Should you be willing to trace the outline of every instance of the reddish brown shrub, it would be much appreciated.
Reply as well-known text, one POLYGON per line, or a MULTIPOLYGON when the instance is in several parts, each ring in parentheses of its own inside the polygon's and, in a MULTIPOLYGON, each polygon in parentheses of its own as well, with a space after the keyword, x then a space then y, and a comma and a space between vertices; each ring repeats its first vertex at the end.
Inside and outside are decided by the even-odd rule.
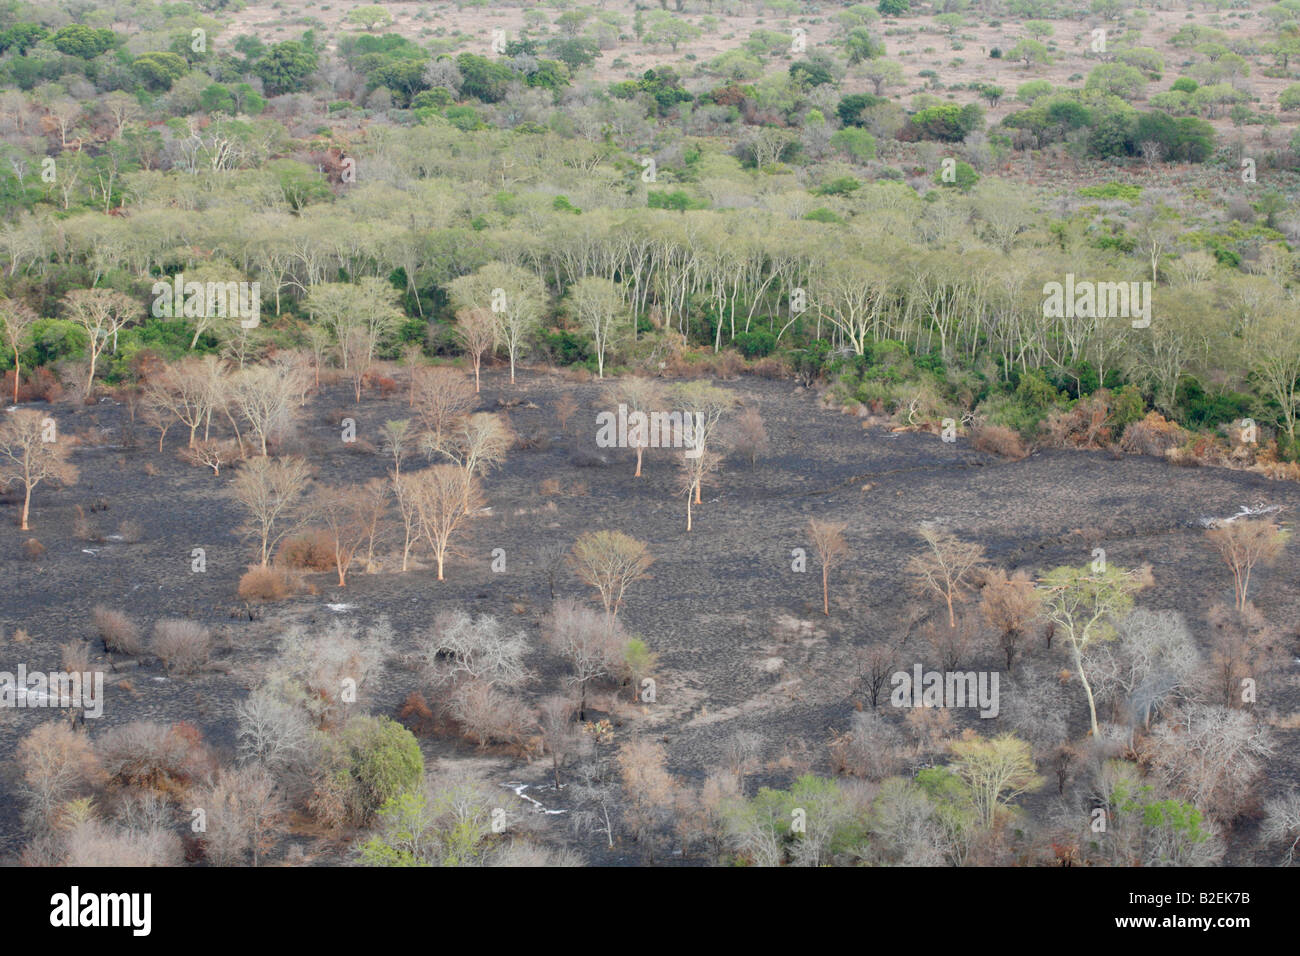
POLYGON ((286 599, 294 590, 294 582, 287 570, 280 568, 255 566, 251 568, 241 577, 238 588, 238 596, 245 600, 255 600, 272 601, 286 599))
POLYGON ((995 425, 984 425, 975 429, 972 441, 973 446, 979 451, 1014 460, 1024 459, 1028 452, 1018 433, 1012 429, 995 425))
POLYGON ((1167 420, 1157 412, 1151 411, 1140 421, 1127 426, 1120 441, 1120 447, 1124 452, 1162 457, 1170 450, 1180 445, 1185 440, 1186 432, 1178 425, 1167 420))
POLYGON ((276 563, 284 567, 317 572, 326 572, 335 570, 337 565, 333 540, 324 530, 310 530, 302 534, 287 538, 281 544, 276 553, 276 563))

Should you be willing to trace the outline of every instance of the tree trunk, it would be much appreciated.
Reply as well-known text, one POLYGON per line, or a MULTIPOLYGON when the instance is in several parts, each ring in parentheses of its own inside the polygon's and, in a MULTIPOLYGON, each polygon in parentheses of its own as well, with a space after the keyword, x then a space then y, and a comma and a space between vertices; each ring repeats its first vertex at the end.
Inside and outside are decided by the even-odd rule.
POLYGON ((1072 639, 1071 643, 1074 659, 1080 680, 1085 690, 1089 706, 1091 731, 1093 737, 1097 738, 1099 730, 1097 721, 1095 701, 1090 684, 1087 679, 1082 663, 1080 651, 1077 644, 1072 639))
POLYGON ((24 501, 21 516, 21 530, 25 531, 29 530, 28 522, 31 491, 31 486, 26 486, 24 501))
POLYGON ((828 596, 828 567, 823 563, 822 572, 824 615, 829 617, 828 596))

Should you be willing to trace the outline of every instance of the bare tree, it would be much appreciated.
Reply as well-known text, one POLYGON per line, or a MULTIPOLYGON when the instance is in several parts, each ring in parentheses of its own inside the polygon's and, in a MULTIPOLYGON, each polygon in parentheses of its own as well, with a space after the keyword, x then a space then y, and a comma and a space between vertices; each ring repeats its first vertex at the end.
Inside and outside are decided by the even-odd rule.
POLYGON ((496 324, 490 310, 479 308, 473 308, 460 311, 457 315, 458 320, 455 332, 457 340, 470 358, 474 371, 475 392, 480 392, 480 371, 483 354, 493 348, 496 342, 496 324))
POLYGON ((1282 843, 1286 848, 1281 865, 1292 866, 1300 847, 1300 795, 1293 791, 1271 799, 1265 803, 1265 818, 1260 831, 1263 840, 1282 843))
POLYGON ((440 447, 444 439, 444 434, 467 415, 477 402, 476 394, 462 373, 450 367, 429 367, 414 370, 415 384, 415 407, 423 424, 432 434, 430 440, 435 447, 440 447))
POLYGON ((842 533, 847 525, 839 522, 823 522, 814 518, 809 521, 809 533, 818 557, 822 573, 824 615, 829 616, 828 577, 830 568, 841 562, 848 554, 848 547, 842 533))
POLYGON ((210 364, 199 358, 188 357, 175 364, 165 367, 145 385, 144 396, 146 407, 151 410, 160 430, 159 449, 161 453, 166 421, 176 419, 189 427, 187 447, 195 446, 197 429, 210 418, 217 395, 211 385, 210 364))
POLYGON ((59 720, 38 724, 18 743, 15 759, 19 774, 19 790, 28 802, 23 815, 29 827, 49 826, 63 805, 83 788, 103 782, 104 774, 88 737, 72 730, 65 721, 59 720))
POLYGON ((676 784, 666 769, 666 757, 662 744, 642 739, 632 738, 623 743, 616 758, 626 802, 622 821, 632 832, 638 843, 645 847, 649 858, 653 861, 655 833, 668 823, 675 806, 676 784))
POLYGON ((59 440, 54 420, 34 410, 17 410, 0 423, 0 487, 21 486, 23 490, 23 503, 20 515, 20 530, 29 530, 30 503, 33 490, 43 482, 50 482, 65 486, 75 484, 79 476, 76 466, 67 460, 68 450, 66 443, 59 440))
POLYGON ((255 543, 262 568, 267 566, 276 545, 302 523, 307 513, 302 503, 313 470, 304 459, 295 457, 276 459, 263 457, 249 460, 239 469, 232 484, 234 498, 248 511, 248 518, 241 528, 244 535, 255 543))
POLYGON ((339 587, 346 587, 346 577, 357 553, 373 529, 370 519, 374 516, 362 486, 348 486, 320 486, 314 492, 310 509, 323 526, 333 553, 339 587))
POLYGON ((1257 684, 1269 677, 1286 658, 1281 632, 1250 602, 1240 609, 1220 604, 1213 605, 1208 614, 1212 632, 1206 691, 1214 701, 1230 707, 1243 707, 1245 680, 1253 678, 1257 684))
POLYGON ((539 706, 539 721, 544 749, 551 757, 554 786, 560 788, 560 771, 569 759, 586 752, 589 739, 579 732, 575 719, 580 703, 569 696, 552 695, 542 699, 539 706))
POLYGON ((576 540, 572 550, 571 564, 580 579, 598 591, 611 627, 622 605, 627 586, 645 576, 654 559, 649 555, 643 542, 617 531, 586 532, 576 540))
POLYGON ((478 479, 466 470, 454 465, 435 465, 417 472, 409 473, 403 479, 410 494, 420 529, 432 549, 437 567, 437 580, 444 581, 444 562, 450 551, 450 540, 482 506, 483 500, 478 479))
POLYGON ((311 722, 306 712, 265 687, 254 691, 248 698, 236 706, 238 749, 241 761, 262 764, 277 780, 304 782, 313 765, 318 747, 311 722))
POLYGON ((570 664, 572 672, 567 679, 568 683, 577 689, 579 697, 579 719, 584 721, 587 690, 593 680, 611 677, 617 673, 622 662, 624 648, 628 639, 616 619, 602 620, 598 613, 586 608, 574 600, 556 600, 543 625, 544 639, 550 647, 570 664))
MULTIPOLYGON (((702 453, 707 453, 710 441, 715 437, 721 417, 734 406, 736 401, 733 393, 705 382, 695 381, 677 385, 673 390, 673 397, 691 417, 692 423, 691 447, 702 453)), ((695 503, 701 503, 700 487, 697 483, 695 503)))
POLYGON ((465 611, 443 611, 438 614, 433 625, 421 640, 421 657, 424 663, 425 676, 437 691, 443 692, 469 681, 510 689, 518 688, 532 677, 523 659, 530 650, 524 631, 510 631, 493 615, 481 615, 476 621, 465 611))
POLYGON ((4 342, 13 353, 14 365, 14 379, 13 402, 16 406, 19 396, 19 381, 21 376, 20 353, 30 337, 32 327, 37 319, 36 313, 23 302, 6 298, 0 298, 0 334, 3 334, 4 342))
POLYGON ((1009 577, 1003 569, 991 569, 985 576, 985 582, 981 597, 980 611, 991 629, 1005 659, 1008 672, 1012 672, 1023 641, 1040 614, 1041 598, 1028 572, 1019 569, 1009 577))
POLYGON ((407 419, 387 421, 380 429, 380 433, 383 443, 382 450, 384 454, 391 457, 394 463, 394 477, 400 477, 402 463, 410 449, 411 437, 411 421, 407 419))
POLYGON ((763 737, 752 731, 740 730, 733 733, 726 739, 724 752, 727 768, 735 780, 737 794, 745 794, 745 779, 746 775, 759 769, 763 737))
POLYGON ((514 436, 501 416, 489 413, 476 413, 462 420, 451 429, 440 434, 432 432, 426 434, 424 444, 426 453, 431 457, 441 454, 462 467, 471 478, 478 478, 503 461, 514 440, 514 436))
MULTIPOLYGON (((647 416, 656 411, 663 411, 664 396, 662 387, 652 379, 639 376, 629 376, 622 379, 610 389, 610 396, 613 402, 624 404, 628 407, 629 423, 633 414, 647 416)), ((634 447, 636 452, 636 469, 633 477, 641 477, 644 451, 650 445, 650 428, 628 428, 628 443, 634 447)))
POLYGON ((984 557, 983 547, 972 542, 963 542, 953 534, 927 522, 920 526, 919 533, 926 545, 926 551, 908 561, 907 570, 919 592, 930 592, 945 602, 948 612, 949 626, 955 628, 957 623, 954 606, 968 586, 968 579, 984 557))
POLYGON ((292 376, 284 374, 284 369, 271 365, 256 365, 245 368, 235 376, 232 385, 232 395, 236 405, 259 442, 262 457, 268 454, 268 440, 276 435, 287 433, 297 419, 300 407, 294 399, 298 387, 292 376))
POLYGON ((86 387, 86 395, 92 394, 94 376, 98 359, 111 340, 114 350, 116 346, 118 333, 137 317, 139 312, 138 304, 128 296, 110 289, 95 288, 74 290, 64 297, 64 306, 70 319, 85 329, 88 339, 89 368, 86 387))
POLYGON ((204 842, 206 859, 218 866, 243 865, 246 861, 256 868, 261 858, 274 844, 283 824, 287 807, 272 775, 264 766, 252 764, 243 767, 221 770, 211 784, 199 790, 194 797, 195 802, 205 810, 206 826, 204 842))
POLYGON ((1242 519, 1222 523, 1207 531, 1207 537, 1219 553, 1232 572, 1236 605, 1240 611, 1247 602, 1252 572, 1257 565, 1270 565, 1279 556, 1290 534, 1273 522, 1262 519, 1242 519))
POLYGON ((677 494, 685 496, 687 514, 686 530, 691 532, 693 525, 692 504, 699 499, 700 491, 703 482, 717 472, 720 465, 720 455, 711 451, 705 451, 697 455, 682 455, 679 461, 679 472, 675 490, 677 494))
POLYGON ((1267 729, 1247 712, 1214 705, 1187 704, 1178 708, 1156 727, 1147 739, 1147 758, 1156 777, 1196 806, 1225 823, 1229 823, 1244 811, 1263 771, 1263 759, 1274 753, 1267 729))

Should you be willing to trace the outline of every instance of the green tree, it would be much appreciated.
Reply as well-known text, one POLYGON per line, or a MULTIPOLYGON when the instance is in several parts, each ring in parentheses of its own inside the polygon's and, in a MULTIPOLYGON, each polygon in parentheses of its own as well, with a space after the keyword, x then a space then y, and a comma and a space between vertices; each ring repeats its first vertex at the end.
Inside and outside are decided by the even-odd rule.
POLYGON ((317 57, 315 52, 296 41, 283 41, 272 46, 256 65, 255 72, 263 81, 267 92, 276 95, 299 91, 304 87, 307 79, 317 68, 317 57))
POLYGON ((1044 615, 1055 624, 1069 646, 1076 670, 1088 700, 1091 730, 1095 738, 1098 731, 1094 693, 1086 672, 1084 655, 1090 648, 1116 638, 1114 622, 1123 618, 1133 606, 1135 594, 1152 583, 1149 566, 1127 570, 1114 565, 1106 565, 1103 557, 1100 564, 1080 567, 1061 566, 1046 574, 1038 584, 1047 594, 1044 604, 1044 615))
POLYGON ((376 28, 389 26, 394 19, 384 7, 377 5, 366 5, 352 10, 345 16, 345 22, 360 26, 369 32, 373 32, 376 28))

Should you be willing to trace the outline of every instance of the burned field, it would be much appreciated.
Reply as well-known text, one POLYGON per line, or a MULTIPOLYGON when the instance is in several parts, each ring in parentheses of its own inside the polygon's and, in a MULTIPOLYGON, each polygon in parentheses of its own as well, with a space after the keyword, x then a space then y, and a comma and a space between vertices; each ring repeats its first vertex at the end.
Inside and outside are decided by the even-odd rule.
MULTIPOLYGON (((402 533, 390 514, 371 567, 354 566, 341 588, 333 571, 295 571, 299 590, 282 600, 244 601, 236 592, 255 555, 236 530, 245 517, 229 486, 246 462, 211 471, 179 460, 183 428, 159 440, 117 395, 92 406, 49 406, 81 476, 75 486, 37 489, 28 533, 17 529, 14 495, 6 499, 0 549, 7 586, 0 608, 5 668, 55 671, 67 642, 88 641, 90 667, 107 675, 103 718, 87 721, 90 739, 135 721, 193 725, 215 765, 229 765, 237 755, 238 706, 268 679, 286 629, 390 625, 379 665, 345 707, 400 720, 415 732, 428 771, 469 769, 495 791, 513 826, 534 842, 597 864, 719 861, 726 842, 682 837, 672 819, 645 824, 613 771, 609 831, 574 825, 574 768, 563 767, 556 791, 552 757, 533 726, 514 743, 475 744, 442 715, 419 662, 420 640, 444 610, 491 616, 526 637, 529 678, 515 693, 527 710, 564 691, 572 667, 541 639, 553 594, 599 608, 597 597, 558 556, 587 531, 619 531, 643 542, 654 563, 629 587, 618 619, 654 653, 652 701, 641 701, 626 674, 591 681, 580 723, 608 722, 608 754, 633 741, 661 744, 674 788, 698 792, 730 768, 744 796, 811 774, 861 787, 869 801, 882 776, 917 772, 960 735, 1017 733, 1031 743, 1046 784, 1026 793, 985 852, 990 862, 1049 862, 1063 806, 1096 806, 1090 770, 1088 705, 1067 649, 1040 619, 1027 632, 1011 673, 980 614, 978 580, 956 602, 966 633, 959 647, 944 646, 945 605, 912 589, 908 562, 925 548, 917 529, 928 522, 984 549, 980 566, 1041 577, 1054 568, 1104 560, 1125 568, 1150 565, 1152 583, 1136 595, 1138 608, 1182 614, 1204 663, 1213 660, 1211 605, 1233 602, 1232 574, 1206 538, 1206 521, 1274 507, 1284 523, 1300 504, 1300 487, 1240 470, 1176 467, 1153 457, 1042 448, 1020 461, 1002 459, 926 432, 893 430, 832 408, 816 390, 750 376, 717 384, 763 417, 771 446, 752 463, 733 452, 704 484, 687 532, 686 497, 677 486, 679 449, 648 449, 638 478, 633 450, 597 448, 595 414, 611 406, 605 384, 525 369, 513 386, 504 371, 489 369, 475 409, 506 417, 516 438, 503 463, 483 476, 485 505, 454 538, 441 582, 424 547, 401 572, 402 533), (1000 715, 982 720, 974 709, 952 710, 950 725, 922 727, 890 705, 888 684, 873 708, 867 673, 873 648, 888 648, 888 671, 957 668, 1001 674, 1000 715), (212 656, 196 674, 173 674, 152 653, 109 653, 96 631, 95 606, 120 610, 144 630, 160 619, 188 618, 211 629, 212 656), (845 757, 845 734, 873 709, 883 723, 878 749, 897 751, 876 775, 845 757), (847 555, 828 572, 829 615, 822 611, 821 577, 809 520, 842 523, 847 555), (555 413, 564 395, 577 404, 562 426, 555 413), (1076 748, 1057 778, 1058 750, 1076 748), (423 695, 428 711, 411 710, 412 694, 423 695), (32 559, 31 537, 45 549, 32 559)), ((1250 597, 1281 633, 1250 709, 1269 733, 1271 751, 1240 810, 1221 830, 1228 864, 1274 863, 1277 848, 1257 840, 1264 800, 1296 787, 1300 736, 1296 622, 1300 617, 1300 565, 1284 551, 1281 561, 1256 569, 1250 597)), ((340 382, 309 396, 295 433, 282 437, 271 454, 306 457, 316 483, 354 484, 389 474, 379 432, 385 422, 412 416, 404 390, 359 401, 340 382), (355 440, 344 441, 345 419, 355 422, 355 440)), ((263 861, 347 862, 364 829, 354 825, 328 829, 295 810, 265 845, 263 861)), ((19 739, 58 711, 4 709, 0 745, 13 784, 19 739)), ((0 822, 0 842, 15 860, 26 842, 19 801, 10 800, 0 822)), ((1111 755, 1145 761, 1140 720, 1111 755)), ((182 786, 169 794, 178 830, 192 798, 182 786)), ((1104 701, 1099 708, 1109 727, 1123 722, 1104 701)), ((426 458, 414 452, 403 467, 425 468, 426 458)))

